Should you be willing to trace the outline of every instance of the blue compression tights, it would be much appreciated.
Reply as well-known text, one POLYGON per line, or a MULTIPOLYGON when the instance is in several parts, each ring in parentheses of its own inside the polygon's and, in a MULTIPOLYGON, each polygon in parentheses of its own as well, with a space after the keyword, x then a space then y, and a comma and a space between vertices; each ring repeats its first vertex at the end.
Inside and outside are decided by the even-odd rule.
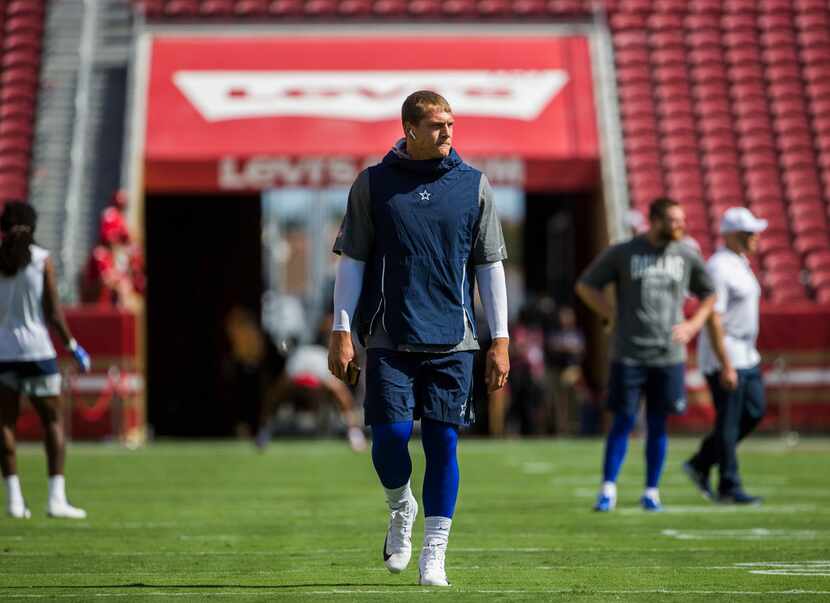
MULTIPOLYGON (((458 428, 453 425, 424 418, 421 420, 422 440, 426 461, 426 467, 423 486, 423 499, 425 516, 453 517, 459 486, 459 471, 456 452, 457 448, 458 428)), ((412 432, 413 424, 412 420, 394 423, 372 425, 372 460, 381 482, 386 489, 393 489, 404 485, 411 475, 412 465, 408 450, 408 442, 412 432)))
MULTIPOLYGON (((666 457, 668 440, 666 428, 667 415, 660 413, 648 413, 647 417, 646 460, 646 487, 657 488, 659 483, 666 457)), ((604 481, 616 482, 626 454, 629 436, 635 424, 636 416, 620 412, 615 415, 612 427, 607 437, 603 471, 604 481)))

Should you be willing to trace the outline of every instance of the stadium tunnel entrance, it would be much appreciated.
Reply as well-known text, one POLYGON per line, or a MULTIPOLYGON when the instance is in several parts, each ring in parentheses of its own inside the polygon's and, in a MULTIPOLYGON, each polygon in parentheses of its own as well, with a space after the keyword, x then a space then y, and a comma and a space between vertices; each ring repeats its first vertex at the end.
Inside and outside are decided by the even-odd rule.
POLYGON ((362 168, 377 162, 401 136, 400 109, 404 96, 416 89, 434 89, 450 101, 457 123, 454 145, 463 158, 486 173, 493 187, 510 257, 507 267, 511 316, 532 296, 549 295, 561 303, 571 303, 573 279, 605 239, 599 157, 589 42, 585 35, 480 34, 472 31, 450 35, 346 35, 306 38, 298 36, 192 36, 169 33, 147 36, 146 131, 142 152, 148 278, 146 359, 150 421, 159 435, 229 435, 234 424, 218 378, 227 344, 222 323, 236 303, 258 316, 257 326, 273 333, 274 321, 298 325, 308 334, 330 296, 326 281, 334 274, 330 246, 345 207, 348 188, 362 168), (294 296, 310 321, 292 320, 294 310, 283 302, 285 292, 294 296))
POLYGON ((145 199, 146 257, 149 279, 146 300, 147 340, 147 361, 148 420, 158 436, 229 436, 236 425, 251 413, 251 401, 229 392, 226 378, 230 352, 226 326, 230 312, 240 308, 255 317, 259 317, 262 297, 261 206, 258 195, 225 195, 201 196, 151 194, 145 199))

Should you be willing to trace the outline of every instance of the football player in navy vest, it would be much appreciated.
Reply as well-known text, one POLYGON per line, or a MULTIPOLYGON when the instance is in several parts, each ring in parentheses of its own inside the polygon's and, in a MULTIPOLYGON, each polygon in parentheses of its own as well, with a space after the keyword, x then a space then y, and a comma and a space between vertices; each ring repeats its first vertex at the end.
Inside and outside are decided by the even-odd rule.
POLYGON ((333 250, 341 256, 335 282, 333 331, 329 352, 329 368, 337 377, 346 380, 354 359, 352 333, 367 347, 365 420, 372 430, 372 460, 386 495, 390 517, 383 547, 384 564, 392 574, 405 570, 411 557, 411 532, 419 508, 410 486, 411 464, 408 447, 414 420, 420 420, 426 463, 422 494, 425 532, 419 566, 420 585, 448 586, 444 560, 459 487, 459 472, 456 454, 459 427, 473 422, 472 393, 473 358, 478 346, 473 304, 476 280, 493 340, 486 358, 486 378, 490 391, 504 387, 509 372, 506 286, 502 262, 507 256, 488 178, 462 161, 452 146, 454 118, 448 101, 432 91, 417 91, 402 103, 403 136, 380 163, 361 172, 351 187, 347 211, 333 250))

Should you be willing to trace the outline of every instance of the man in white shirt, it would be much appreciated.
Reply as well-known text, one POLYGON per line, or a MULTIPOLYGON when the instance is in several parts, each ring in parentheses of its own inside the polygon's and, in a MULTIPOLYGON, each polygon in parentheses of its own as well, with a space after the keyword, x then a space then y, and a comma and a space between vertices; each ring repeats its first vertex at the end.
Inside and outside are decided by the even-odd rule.
POLYGON ((720 477, 717 502, 737 504, 760 504, 761 498, 747 494, 742 488, 736 452, 737 444, 754 430, 764 416, 765 400, 760 364, 761 357, 755 346, 759 330, 759 308, 761 288, 746 256, 756 252, 760 233, 766 229, 767 221, 756 218, 746 207, 733 207, 724 212, 720 225, 725 244, 706 263, 715 285, 717 300, 712 314, 698 341, 698 364, 708 383, 716 409, 716 421, 713 431, 704 439, 698 452, 682 466, 684 471, 707 498, 716 498, 709 484, 709 471, 718 464, 720 477))

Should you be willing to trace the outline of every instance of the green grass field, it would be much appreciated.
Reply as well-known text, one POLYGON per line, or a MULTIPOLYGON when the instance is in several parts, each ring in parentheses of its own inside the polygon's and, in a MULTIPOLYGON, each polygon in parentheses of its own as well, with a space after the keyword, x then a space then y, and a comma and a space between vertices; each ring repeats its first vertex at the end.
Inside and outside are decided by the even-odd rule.
MULTIPOLYGON (((620 485, 620 507, 611 515, 590 512, 597 483, 602 441, 490 441, 465 439, 460 446, 462 477, 461 493, 447 559, 451 589, 417 587, 417 555, 405 573, 389 575, 379 559, 386 525, 385 505, 368 454, 353 454, 342 441, 274 443, 263 455, 243 443, 163 443, 132 451, 109 445, 73 445, 68 456, 69 499, 88 510, 89 520, 73 522, 46 519, 44 511, 46 487, 43 453, 38 446, 22 446, 19 471, 33 518, 27 521, 0 518, 0 600, 272 600, 397 600, 714 601, 830 601, 830 439, 804 440, 792 447, 776 439, 756 439, 744 445, 741 456, 747 489, 767 498, 759 509, 716 506, 701 499, 678 468, 697 441, 673 439, 662 490, 666 512, 646 515, 637 505, 642 483, 642 440, 633 440, 620 485)), ((417 494, 423 469, 421 446, 413 442, 417 494)), ((415 525, 414 547, 421 548, 422 516, 415 525)))

